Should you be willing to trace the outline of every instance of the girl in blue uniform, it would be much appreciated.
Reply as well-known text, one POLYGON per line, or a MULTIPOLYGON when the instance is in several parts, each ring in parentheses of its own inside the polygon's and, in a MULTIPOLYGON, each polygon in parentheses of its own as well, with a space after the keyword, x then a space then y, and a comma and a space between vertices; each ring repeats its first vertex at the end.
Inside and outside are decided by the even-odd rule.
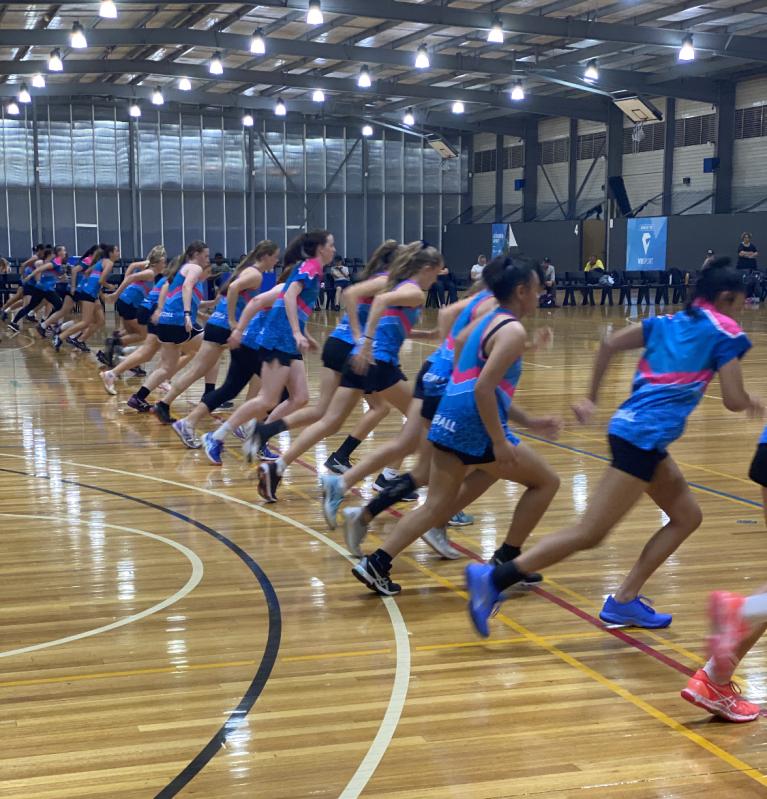
POLYGON ((701 512, 684 477, 667 448, 682 435, 687 419, 700 401, 710 381, 718 373, 725 408, 761 414, 764 406, 744 390, 740 361, 752 344, 731 316, 744 307, 745 291, 739 272, 729 267, 729 259, 720 259, 700 274, 692 304, 672 316, 652 317, 610 335, 602 344, 595 361, 589 395, 573 408, 579 420, 585 423, 593 416, 601 383, 612 358, 618 352, 644 348, 629 397, 611 419, 607 433, 613 460, 592 495, 585 512, 577 523, 545 538, 514 560, 497 567, 474 564, 467 568, 471 618, 480 635, 488 635, 488 619, 503 590, 522 579, 522 574, 555 564, 578 551, 597 546, 646 492, 668 518, 667 524, 648 541, 633 568, 614 595, 605 602, 599 618, 608 623, 653 628, 669 626, 672 616, 656 612, 639 594, 644 584, 701 523, 701 512))
POLYGON ((196 351, 199 346, 199 340, 194 340, 203 330, 197 323, 198 310, 205 301, 206 281, 210 271, 209 249, 205 241, 195 240, 189 244, 182 255, 178 257, 168 271, 167 280, 161 291, 158 303, 159 316, 157 326, 157 336, 160 342, 160 363, 144 382, 140 389, 129 398, 127 405, 139 412, 148 412, 152 408, 146 399, 152 391, 174 375, 179 367, 181 357, 196 351))
MULTIPOLYGON (((372 254, 357 283, 344 291, 344 302, 347 310, 324 344, 321 357, 323 366, 320 375, 319 397, 316 404, 303 408, 278 420, 256 424, 247 447, 254 452, 261 450, 271 437, 285 430, 298 430, 323 418, 338 387, 348 359, 365 326, 373 297, 385 289, 388 281, 388 268, 399 247, 395 240, 391 239, 381 244, 372 254)), ((333 453, 326 461, 325 466, 334 470, 344 467, 353 451, 355 443, 360 443, 388 413, 390 408, 384 400, 370 397, 370 410, 363 417, 337 453, 333 453)))
MULTIPOLYGON (((428 436, 433 446, 427 498, 424 504, 401 519, 382 547, 360 561, 353 571, 355 577, 377 593, 393 596, 402 589, 389 578, 393 558, 432 527, 444 521, 446 512, 456 512, 455 502, 461 490, 477 496, 475 483, 484 489, 495 480, 504 479, 524 485, 526 489, 515 510, 509 536, 521 544, 535 527, 557 492, 559 480, 545 461, 516 437, 507 426, 512 398, 521 374, 522 358, 527 342, 526 332, 520 320, 537 309, 541 285, 537 264, 530 261, 501 257, 485 268, 484 279, 498 302, 498 308, 480 317, 461 334, 462 346, 455 356, 454 369, 433 418, 428 436)), ((517 411, 514 418, 528 424, 525 414, 517 411)))
MULTIPOLYGON (((49 303, 55 313, 63 306, 63 300, 56 291, 56 284, 58 276, 65 270, 61 261, 55 257, 53 249, 46 249, 25 282, 30 286, 30 303, 18 311, 9 326, 18 332, 18 324, 21 318, 31 313, 44 302, 49 303)), ((42 323, 38 323, 37 329, 41 336, 45 337, 46 333, 42 323)))
POLYGON ((18 289, 15 295, 6 302, 2 307, 2 320, 7 321, 9 311, 21 306, 25 306, 29 301, 32 294, 33 284, 29 282, 29 278, 38 263, 41 262, 42 256, 46 249, 46 245, 38 244, 33 249, 33 253, 31 257, 27 259, 20 264, 21 281, 18 289))
POLYGON ((220 360, 225 351, 232 327, 236 324, 248 302, 259 293, 264 272, 273 270, 279 258, 279 246, 270 240, 261 241, 241 262, 236 270, 222 287, 213 312, 205 325, 202 344, 191 362, 184 371, 176 374, 162 400, 155 404, 154 411, 160 421, 168 425, 173 422, 170 412, 171 403, 200 378, 205 376, 205 389, 203 395, 214 390, 220 360))
POLYGON ((299 236, 287 247, 285 260, 291 262, 298 252, 303 260, 299 261, 284 284, 284 290, 274 303, 266 318, 260 338, 261 388, 255 399, 248 400, 235 411, 230 420, 202 439, 207 456, 212 463, 220 464, 224 441, 228 433, 252 419, 263 419, 280 404, 283 391, 287 388, 293 408, 300 408, 308 402, 308 388, 302 354, 318 348, 317 342, 306 332, 306 324, 315 306, 324 266, 332 261, 335 251, 333 234, 325 230, 315 230, 299 236))
POLYGON ((312 446, 338 431, 363 395, 376 393, 404 414, 412 398, 412 392, 399 366, 399 350, 420 316, 428 289, 433 285, 443 264, 440 252, 418 241, 400 248, 390 268, 386 290, 374 297, 360 343, 355 346, 343 372, 340 384, 323 418, 306 428, 276 462, 262 464, 259 470, 259 494, 270 503, 276 501, 276 489, 286 468, 312 446))

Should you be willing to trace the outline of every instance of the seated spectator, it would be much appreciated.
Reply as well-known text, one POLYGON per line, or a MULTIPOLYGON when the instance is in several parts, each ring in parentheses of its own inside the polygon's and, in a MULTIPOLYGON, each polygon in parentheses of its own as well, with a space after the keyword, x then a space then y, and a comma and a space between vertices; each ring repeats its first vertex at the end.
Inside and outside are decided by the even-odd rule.
POLYGON ((476 263, 471 268, 470 275, 472 283, 477 283, 482 277, 484 269, 487 263, 487 258, 483 255, 479 255, 476 263))
POLYGON ((335 297, 334 310, 339 311, 340 307, 341 294, 346 287, 350 285, 350 273, 348 267, 344 265, 343 259, 340 255, 336 255, 331 268, 331 273, 335 287, 335 297))
POLYGON ((458 298, 457 291, 457 284, 450 270, 446 267, 440 273, 438 277, 438 300, 440 307, 456 302, 458 298))
POLYGON ((714 260, 716 259, 714 250, 709 248, 706 252, 706 257, 703 262, 701 269, 703 270, 709 267, 714 260))
POLYGON ((589 272, 595 269, 600 269, 604 272, 604 265, 602 261, 596 255, 592 255, 588 260, 584 266, 584 272, 588 273, 589 272))
POLYGON ((539 303, 540 307, 556 307, 556 277, 555 268, 548 257, 545 257, 542 262, 543 276, 544 274, 543 284, 544 292, 541 296, 539 303))

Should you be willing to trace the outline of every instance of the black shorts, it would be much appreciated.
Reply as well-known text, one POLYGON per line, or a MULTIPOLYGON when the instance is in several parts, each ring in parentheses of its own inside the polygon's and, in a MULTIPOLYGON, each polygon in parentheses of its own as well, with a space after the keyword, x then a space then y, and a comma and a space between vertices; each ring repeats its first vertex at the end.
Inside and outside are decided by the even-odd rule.
POLYGON ((146 326, 148 335, 153 335, 158 336, 158 326, 150 322, 148 322, 146 326))
POLYGON ((23 295, 26 296, 30 296, 32 295, 34 291, 34 287, 30 285, 24 284, 22 286, 23 295))
POLYGON ((353 371, 350 365, 347 365, 342 375, 340 386, 362 391, 366 394, 381 393, 397 383, 408 380, 397 364, 385 361, 377 361, 369 367, 366 375, 360 375, 353 371))
POLYGON ((644 450, 620 437, 610 434, 608 439, 612 455, 612 467, 648 483, 652 481, 656 468, 668 455, 667 451, 658 449, 644 450))
POLYGON ((225 345, 227 342, 231 332, 228 328, 226 328, 208 323, 204 329, 203 340, 214 343, 218 345, 225 345))
POLYGON ((350 343, 331 336, 326 341, 321 354, 323 366, 340 374, 343 374, 346 362, 353 349, 354 345, 350 343))
POLYGON ((275 360, 279 361, 280 364, 284 366, 290 366, 294 360, 303 360, 303 356, 299 353, 289 353, 275 349, 262 349, 260 350, 261 364, 267 364, 275 360))
POLYGON ((157 335, 160 341, 164 343, 183 344, 202 332, 202 328, 194 327, 190 334, 183 325, 163 324, 157 325, 157 335))
POLYGON ((63 301, 67 297, 73 297, 68 284, 56 284, 55 289, 56 292, 63 301))
POLYGON ((96 303, 97 298, 90 295, 80 290, 77 290, 74 295, 74 300, 79 303, 85 302, 96 303))
POLYGON ((334 287, 337 288, 344 289, 349 286, 351 281, 346 279, 340 279, 334 281, 334 287))
POLYGON ((428 372, 431 367, 431 362, 428 358, 423 364, 416 377, 413 395, 414 399, 423 399, 425 398, 423 381, 424 375, 428 372))
POLYGON ((767 444, 759 444, 755 453, 750 467, 749 474, 750 479, 763 487, 767 487, 767 444))
POLYGON ((126 320, 136 320, 138 315, 138 308, 126 302, 119 297, 115 304, 115 309, 121 317, 126 320))
POLYGON ((435 442, 431 442, 435 448, 453 455, 466 465, 477 465, 495 462, 494 450, 491 442, 485 451, 480 455, 473 455, 465 453, 435 442))
POLYGON ((442 397, 440 396, 430 396, 422 398, 421 417, 430 422, 433 421, 435 415, 439 407, 442 397))
POLYGON ((137 320, 139 324, 149 326, 151 317, 156 309, 156 306, 151 308, 147 308, 144 306, 139 306, 137 309, 136 321, 137 320))

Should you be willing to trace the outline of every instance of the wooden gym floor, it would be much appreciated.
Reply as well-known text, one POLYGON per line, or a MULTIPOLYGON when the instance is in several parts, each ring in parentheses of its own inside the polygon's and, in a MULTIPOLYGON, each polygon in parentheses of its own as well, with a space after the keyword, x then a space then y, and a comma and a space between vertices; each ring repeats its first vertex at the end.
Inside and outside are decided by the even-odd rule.
MULTIPOLYGON (((327 534, 319 508, 315 469, 336 441, 324 442, 284 479, 278 504, 261 508, 252 475, 232 446, 221 469, 180 447, 172 431, 124 406, 136 379, 121 385, 118 399, 105 396, 92 358, 64 351, 59 355, 28 331, 0 344, 3 413, 0 422, 0 484, 3 557, 0 566, 0 735, 0 796, 27 799, 130 799, 179 796, 211 799, 327 797, 382 799, 496 799, 519 796, 624 798, 767 796, 767 721, 739 726, 716 722, 678 697, 688 674, 702 663, 705 594, 716 586, 750 592, 764 579, 767 545, 758 492, 745 475, 762 425, 724 411, 715 381, 674 451, 705 513, 703 526, 646 587, 658 607, 676 615, 666 631, 605 630, 595 616, 662 517, 655 507, 644 501, 603 546, 551 569, 541 590, 506 603, 488 642, 477 640, 466 619, 461 562, 440 562, 420 541, 395 569, 405 589, 397 600, 379 600, 351 578, 340 534, 327 534)), ((535 412, 565 412, 586 386, 594 350, 604 330, 626 324, 627 309, 577 308, 542 312, 528 327, 550 323, 556 334, 554 350, 535 354, 526 365, 516 401, 535 412)), ((636 356, 618 361, 607 380, 598 424, 584 429, 569 421, 559 444, 530 440, 562 476, 562 487, 536 536, 556 529, 581 512, 605 462, 604 423, 628 390, 636 356)), ((511 485, 496 488, 470 509, 477 522, 452 534, 469 555, 487 557, 502 537, 519 491, 511 485)), ((745 310, 741 321, 756 345, 744 364, 749 387, 767 396, 767 317, 763 310, 745 310)), ((741 669, 746 695, 767 703, 765 648, 758 646, 741 669)), ((412 378, 429 349, 428 344, 408 343, 402 364, 412 378)), ((401 422, 393 412, 361 451, 393 435, 401 422)), ((315 334, 325 336, 334 316, 315 315, 315 334)), ((387 515, 375 528, 374 543, 395 521, 387 515)), ((175 408, 177 414, 200 394, 197 386, 175 408)), ((318 360, 308 361, 312 385, 316 385, 318 360)))

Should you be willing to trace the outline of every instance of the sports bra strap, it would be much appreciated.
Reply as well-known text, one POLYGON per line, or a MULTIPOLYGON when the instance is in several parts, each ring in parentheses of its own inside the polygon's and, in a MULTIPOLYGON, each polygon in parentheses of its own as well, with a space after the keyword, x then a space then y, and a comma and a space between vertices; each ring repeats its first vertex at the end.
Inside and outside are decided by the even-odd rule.
POLYGON ((489 341, 501 328, 510 323, 518 321, 517 317, 509 316, 505 318, 490 331, 483 339, 481 345, 481 354, 484 360, 487 360, 488 356, 486 350, 486 346, 489 341))

